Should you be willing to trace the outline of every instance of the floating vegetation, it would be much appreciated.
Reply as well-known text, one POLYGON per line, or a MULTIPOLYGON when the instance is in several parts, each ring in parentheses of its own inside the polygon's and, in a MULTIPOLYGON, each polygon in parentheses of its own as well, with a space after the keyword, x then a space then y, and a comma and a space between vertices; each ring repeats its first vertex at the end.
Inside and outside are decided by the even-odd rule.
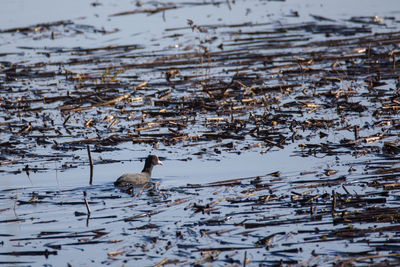
MULTIPOLYGON (((154 185, 138 194, 123 193, 109 185, 90 187, 90 191, 82 187, 70 190, 25 192, 18 194, 14 209, 2 209, 3 214, 14 214, 13 219, 1 220, 0 224, 11 226, 15 224, 30 226, 29 233, 16 236, 1 233, 5 244, 20 244, 13 250, 2 250, 0 255, 17 256, 41 256, 51 260, 60 256, 68 262, 77 249, 89 252, 82 258, 73 258, 77 260, 85 259, 98 264, 153 262, 165 261, 181 265, 196 264, 200 262, 251 264, 299 264, 305 260, 319 264, 325 263, 344 264, 361 264, 367 260, 377 263, 384 261, 394 265, 399 263, 399 254, 396 247, 399 217, 397 207, 396 185, 378 182, 384 178, 373 173, 360 178, 353 174, 346 177, 311 179, 315 174, 300 174, 285 177, 276 172, 262 176, 239 178, 203 184, 189 184, 185 186, 160 189, 154 185), (56 225, 58 230, 62 225, 63 231, 42 231, 45 224, 52 229, 56 225), (102 252, 90 253, 94 249, 102 252)), ((13 199, 18 190, 2 190, 0 194, 2 199, 13 199)), ((392 179, 385 177, 385 181, 396 180, 400 170, 392 170, 392 179)))
MULTIPOLYGON (((57 190, 40 188, 24 189, 6 188, 0 191, 2 238, 0 249, 0 262, 7 265, 52 264, 63 262, 70 264, 165 265, 320 265, 328 263, 337 266, 400 264, 398 213, 400 130, 400 59, 398 21, 395 17, 362 16, 340 19, 311 14, 308 21, 297 23, 241 23, 199 24, 193 19, 185 17, 180 27, 167 28, 160 38, 169 45, 135 43, 85 47, 62 47, 23 45, 15 52, 0 53, 0 171, 3 179, 11 179, 14 173, 47 172, 86 166, 90 172, 90 186, 57 190), (127 160, 113 158, 110 152, 124 150, 127 144, 149 146, 170 153, 178 151, 182 158, 200 157, 209 158, 248 152, 266 154, 286 150, 291 159, 309 158, 310 165, 293 174, 280 169, 270 174, 205 183, 189 181, 185 186, 163 186, 157 183, 121 191, 110 184, 94 185, 96 165, 127 160), (332 157, 335 163, 320 169, 310 166, 315 158, 332 157)), ((69 38, 79 35, 111 35, 119 30, 105 30, 67 20, 0 30, 0 38, 42 41, 69 38)), ((159 16, 189 8, 226 5, 232 8, 232 1, 194 3, 177 1, 167 4, 144 4, 138 1, 136 8, 108 14, 109 18, 152 15, 159 16)), ((300 16, 294 10, 290 16, 300 16)))

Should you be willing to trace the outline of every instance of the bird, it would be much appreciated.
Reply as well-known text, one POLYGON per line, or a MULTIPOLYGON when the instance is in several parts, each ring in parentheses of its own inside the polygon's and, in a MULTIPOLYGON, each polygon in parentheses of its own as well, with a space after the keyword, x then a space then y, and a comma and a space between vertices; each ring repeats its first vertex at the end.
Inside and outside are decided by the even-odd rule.
POLYGON ((117 179, 114 183, 114 185, 119 187, 134 186, 142 185, 146 183, 150 180, 152 170, 155 165, 163 165, 163 162, 159 160, 158 156, 154 155, 150 155, 146 158, 144 167, 141 173, 128 173, 124 174, 117 179))

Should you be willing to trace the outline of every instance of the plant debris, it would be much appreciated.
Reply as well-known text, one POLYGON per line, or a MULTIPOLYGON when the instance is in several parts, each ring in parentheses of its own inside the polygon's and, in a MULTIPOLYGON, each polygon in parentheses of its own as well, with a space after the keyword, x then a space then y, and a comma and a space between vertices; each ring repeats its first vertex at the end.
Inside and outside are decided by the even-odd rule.
MULTIPOLYGON (((6 188, 0 191, 2 238, 0 249, 0 262, 7 264, 57 264, 60 258, 73 266, 77 263, 131 265, 254 265, 320 265, 328 263, 337 266, 364 265, 400 265, 399 220, 400 84, 399 20, 393 17, 356 16, 340 19, 313 14, 300 23, 227 23, 198 25, 194 19, 186 18, 180 27, 166 28, 161 37, 150 44, 135 43, 110 45, 99 42, 95 47, 33 45, 31 41, 11 52, 0 53, 0 174, 2 179, 12 179, 12 174, 39 172, 43 174, 80 167, 90 168, 89 186, 70 189, 28 188, 6 188), (160 186, 155 184, 121 192, 109 184, 95 185, 97 165, 132 160, 115 157, 111 152, 128 150, 127 144, 148 147, 168 153, 179 151, 181 158, 216 158, 250 152, 269 155, 278 151, 287 151, 288 158, 328 159, 332 162, 319 169, 309 165, 294 174, 283 169, 255 177, 233 177, 208 183, 190 181, 184 186, 160 186), (165 48, 156 42, 169 43, 165 48)), ((0 29, 0 38, 42 42, 83 36, 111 36, 119 30, 107 30, 69 20, 61 20, 27 26, 0 29)), ((236 1, 218 1, 159 3, 137 1, 136 8, 106 15, 110 20, 136 16, 161 16, 165 22, 168 14, 190 8, 227 6, 230 11, 236 1)), ((287 17, 300 17, 296 10, 287 17)))

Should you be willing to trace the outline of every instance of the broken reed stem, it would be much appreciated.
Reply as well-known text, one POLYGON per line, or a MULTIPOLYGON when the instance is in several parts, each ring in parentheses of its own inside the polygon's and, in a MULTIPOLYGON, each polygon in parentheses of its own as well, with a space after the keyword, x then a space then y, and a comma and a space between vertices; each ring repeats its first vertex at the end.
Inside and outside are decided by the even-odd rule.
POLYGON ((313 211, 314 213, 313 207, 313 203, 311 200, 310 211, 310 215, 313 216, 313 211))
POLYGON ((247 251, 245 251, 244 256, 243 267, 246 267, 247 253, 247 251))
POLYGON ((159 264, 154 265, 154 267, 160 267, 164 265, 168 262, 168 258, 163 259, 161 262, 157 263, 159 264))
POLYGON ((335 190, 332 190, 332 211, 331 209, 332 215, 335 211, 336 205, 336 197, 335 190))
POLYGON ((91 146, 87 145, 87 149, 89 161, 90 167, 90 176, 89 185, 92 185, 93 179, 93 161, 91 155, 90 147, 91 146))
POLYGON ((359 128, 357 125, 354 125, 354 136, 355 140, 358 140, 359 136, 359 130, 358 132, 359 128))
POLYGON ((348 195, 352 195, 350 193, 344 184, 343 183, 342 187, 346 192, 348 195))
POLYGON ((84 200, 85 204, 88 214, 89 216, 91 212, 90 209, 89 204, 86 197, 87 195, 86 191, 83 191, 84 200))

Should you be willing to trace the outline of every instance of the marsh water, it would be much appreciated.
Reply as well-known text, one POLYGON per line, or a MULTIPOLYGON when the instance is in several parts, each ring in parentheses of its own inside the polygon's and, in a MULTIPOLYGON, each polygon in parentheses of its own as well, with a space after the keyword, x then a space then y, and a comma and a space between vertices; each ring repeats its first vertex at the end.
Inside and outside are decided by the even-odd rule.
POLYGON ((0 2, 0 227, 0 264, 8 266, 97 266, 101 264, 117 266, 210 265, 214 266, 331 265, 343 266, 373 264, 396 265, 400 264, 399 229, 400 76, 399 72, 400 6, 394 1, 243 1, 10 1, 0 2), (146 186, 121 190, 113 186, 113 181, 124 172, 140 172, 147 154, 157 154, 165 164, 154 168, 152 182, 146 186), (93 176, 90 184, 90 166, 88 150, 93 160, 93 176))

